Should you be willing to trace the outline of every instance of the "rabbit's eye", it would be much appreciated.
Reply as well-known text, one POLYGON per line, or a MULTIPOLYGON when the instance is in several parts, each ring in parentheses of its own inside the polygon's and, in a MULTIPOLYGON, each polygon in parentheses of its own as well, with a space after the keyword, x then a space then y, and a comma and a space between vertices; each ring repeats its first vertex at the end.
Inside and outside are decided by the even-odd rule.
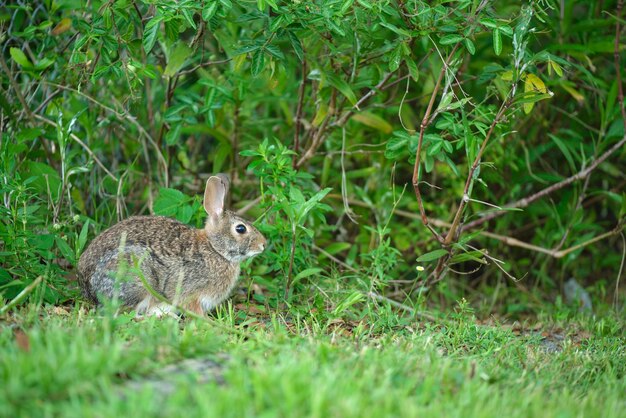
POLYGON ((235 231, 239 234, 244 234, 247 230, 244 224, 239 224, 235 227, 235 231))

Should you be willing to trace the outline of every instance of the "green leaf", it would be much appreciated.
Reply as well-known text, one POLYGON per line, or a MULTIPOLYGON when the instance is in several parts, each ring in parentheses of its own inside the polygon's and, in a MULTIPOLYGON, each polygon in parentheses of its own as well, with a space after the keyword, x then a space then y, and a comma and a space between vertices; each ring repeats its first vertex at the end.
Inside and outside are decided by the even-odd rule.
POLYGON ((357 99, 355 94, 350 87, 345 81, 338 77, 328 73, 326 73, 326 79, 328 83, 342 93, 348 100, 352 105, 356 105, 357 99))
POLYGON ((343 15, 351 8, 354 2, 354 0, 344 0, 344 1, 341 7, 340 12, 343 15))
POLYGON ((215 0, 213 0, 207 5, 203 8, 202 13, 202 17, 205 22, 209 22, 213 17, 216 13, 219 2, 215 0))
MULTIPOLYGON (((324 251, 329 254, 334 255, 342 251, 344 251, 351 248, 353 244, 346 242, 336 242, 324 247, 324 251)), ((323 257, 323 252, 321 256, 323 257)))
POLYGON ((426 172, 428 173, 432 172, 432 171, 434 167, 435 161, 433 157, 429 155, 426 155, 424 159, 424 167, 426 172))
POLYGON ((183 223, 188 224, 190 221, 193 215, 194 211, 192 206, 187 204, 180 207, 179 208, 176 213, 176 219, 183 223))
POLYGON ((403 154, 407 150, 407 146, 409 142, 408 137, 399 137, 395 136, 387 142, 384 154, 385 158, 392 160, 395 160, 403 154))
POLYGON ((441 38, 440 40, 440 44, 444 45, 448 45, 455 44, 462 41, 464 39, 461 35, 455 34, 449 34, 451 35, 446 35, 441 38))
POLYGON ((159 195, 155 201, 153 209, 156 215, 173 216, 177 213, 178 207, 185 203, 189 199, 183 193, 175 189, 165 188, 160 188, 159 195))
POLYGON ((500 30, 497 27, 493 32, 493 47, 495 54, 499 56, 502 50, 502 42, 500 30))
POLYGON ((22 68, 27 69, 32 69, 33 67, 32 63, 29 60, 25 54, 20 49, 11 47, 13 48, 10 48, 10 54, 14 61, 19 64, 22 68))
POLYGON ((256 44, 250 44, 239 48, 235 50, 231 53, 231 57, 235 57, 240 55, 245 54, 256 51, 260 49, 260 46, 256 44))
POLYGON ((88 219, 84 224, 82 228, 77 241, 76 250, 76 254, 79 255, 81 254, 85 246, 87 239, 88 232, 89 226, 90 221, 88 219))
POLYGON ((449 263, 451 265, 469 261, 473 261, 482 264, 488 264, 484 257, 482 251, 472 251, 456 254, 450 259, 449 263))
POLYGON ((373 128, 387 134, 391 133, 392 127, 386 120, 379 116, 369 112, 366 111, 354 114, 351 119, 373 128))
POLYGON ((143 35, 143 42, 142 42, 145 53, 149 53, 155 45, 159 28, 162 18, 160 17, 154 17, 146 24, 143 35))
POLYGON ((59 236, 56 236, 55 239, 57 246, 64 258, 68 261, 73 264, 75 264, 76 256, 75 252, 74 252, 66 241, 59 236))
POLYGON ((436 260, 448 254, 448 251, 444 249, 438 249, 433 251, 432 251, 422 255, 421 256, 417 258, 416 262, 427 262, 436 260))
POLYGON ((254 52, 252 58, 251 73, 253 76, 257 76, 263 69, 265 65, 265 54, 263 50, 259 49, 254 52))
POLYGON ((286 58, 285 57, 282 51, 277 47, 273 45, 266 45, 265 50, 273 56, 280 60, 284 60, 286 58))
POLYGON ((471 39, 467 38, 466 37, 464 41, 467 51, 472 55, 474 55, 476 51, 475 46, 471 39))
POLYGON ((490 18, 481 18, 480 21, 481 24, 488 28, 494 29, 498 27, 498 24, 494 19, 490 18))
POLYGON ((168 62, 166 67, 164 71, 164 75, 170 77, 174 76, 183 66, 186 60, 191 54, 193 51, 183 43, 179 41, 174 47, 169 50, 168 62))
POLYGON ((290 32, 287 32, 290 42, 294 51, 300 62, 302 62, 304 58, 304 53, 301 42, 293 32, 289 31, 290 32))
POLYGON ((309 268, 302 271, 296 275, 293 279, 292 284, 294 284, 298 282, 302 279, 308 277, 318 274, 324 271, 322 268, 309 268))
POLYGON ((402 43, 399 43, 392 51, 389 56, 389 71, 391 72, 395 72, 399 67, 403 57, 403 51, 402 46, 401 48, 402 43))
POLYGON ((188 8, 180 8, 181 12, 187 22, 190 26, 192 28, 195 30, 197 27, 194 21, 192 11, 188 8))
POLYGON ((407 37, 411 37, 411 33, 394 25, 390 23, 385 22, 381 22, 380 25, 385 27, 391 30, 395 33, 399 35, 407 37))
POLYGON ((213 156, 212 161, 213 159, 213 172, 217 173, 221 171, 224 164, 228 158, 232 153, 232 147, 229 141, 220 141, 216 151, 213 156))
POLYGON ((548 61, 549 65, 549 68, 552 68, 556 73, 559 77, 563 77, 563 71, 560 65, 556 62, 552 60, 550 60, 548 61))
POLYGON ((349 308, 355 304, 360 302, 364 300, 366 296, 360 291, 353 291, 353 292, 340 302, 339 302, 335 308, 332 312, 334 316, 339 316, 349 308))
POLYGON ((410 75, 414 82, 419 80, 419 71, 416 63, 410 58, 406 57, 405 59, 405 63, 409 72, 410 75))
POLYGON ((182 128, 182 123, 175 123, 177 124, 173 124, 172 128, 168 131, 165 137, 165 142, 166 140, 167 145, 174 145, 178 140, 179 139, 182 128))

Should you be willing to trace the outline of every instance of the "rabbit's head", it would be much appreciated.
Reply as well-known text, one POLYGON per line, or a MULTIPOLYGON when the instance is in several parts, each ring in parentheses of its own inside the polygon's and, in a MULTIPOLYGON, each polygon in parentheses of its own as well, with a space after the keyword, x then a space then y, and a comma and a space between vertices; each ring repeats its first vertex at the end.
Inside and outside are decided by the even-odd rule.
POLYGON ((266 246, 266 240, 260 232, 248 221, 225 209, 225 200, 229 187, 229 178, 224 174, 217 174, 209 178, 206 185, 203 204, 208 216, 205 229, 209 242, 213 249, 226 259, 232 262, 239 262, 262 252, 266 246))

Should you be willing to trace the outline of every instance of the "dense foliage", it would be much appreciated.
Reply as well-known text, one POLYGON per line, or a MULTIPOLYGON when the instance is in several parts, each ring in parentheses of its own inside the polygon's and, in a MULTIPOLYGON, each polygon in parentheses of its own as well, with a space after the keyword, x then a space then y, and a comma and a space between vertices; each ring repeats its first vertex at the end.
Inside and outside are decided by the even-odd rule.
POLYGON ((625 68, 622 8, 615 1, 380 1, 354 0, 284 1, 194 0, 138 1, 17 1, 3 6, 0 17, 1 111, 0 174, 0 293, 7 302, 26 289, 42 301, 59 302, 74 298, 73 271, 80 253, 95 234, 130 214, 158 213, 200 226, 204 220, 199 194, 209 173, 228 172, 233 182, 232 206, 255 219, 272 244, 267 252, 250 262, 244 275, 259 286, 252 297, 272 307, 284 300, 343 311, 355 304, 387 297, 409 305, 435 299, 444 303, 480 293, 481 307, 513 314, 541 306, 544 300, 552 300, 570 276, 585 284, 597 300, 611 301, 623 268, 625 122, 620 70, 625 68))

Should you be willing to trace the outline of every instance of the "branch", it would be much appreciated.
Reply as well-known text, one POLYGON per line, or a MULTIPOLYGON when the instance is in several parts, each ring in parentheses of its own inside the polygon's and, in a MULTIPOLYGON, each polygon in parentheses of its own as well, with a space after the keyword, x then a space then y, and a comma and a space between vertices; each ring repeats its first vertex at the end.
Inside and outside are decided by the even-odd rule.
POLYGON ((227 59, 215 61, 209 61, 202 63, 198 64, 190 69, 183 71, 179 71, 177 75, 178 77, 183 76, 194 72, 200 68, 202 68, 208 66, 226 63, 232 61, 232 57, 227 59))
POLYGON ((548 195, 588 176, 596 167, 602 163, 618 150, 622 149, 626 143, 626 134, 622 139, 615 144, 586 168, 580 171, 574 175, 542 190, 532 195, 508 204, 503 207, 505 210, 501 211, 492 212, 486 215, 481 218, 466 224, 462 227, 462 231, 474 228, 497 217, 501 216, 507 212, 506 209, 525 208, 533 202, 548 195))
MULTIPOLYGON (((570 253, 606 238, 616 235, 624 228, 624 222, 623 220, 612 229, 602 234, 563 250, 559 250, 558 246, 552 249, 539 246, 525 242, 515 238, 480 230, 479 235, 502 242, 504 244, 509 246, 522 248, 531 251, 548 255, 555 258, 561 258, 570 253)), ((421 217, 411 212, 397 209, 393 212, 399 216, 410 219, 417 220, 421 220, 421 217)), ((442 220, 434 218, 428 218, 429 223, 440 228, 451 228, 452 224, 442 220)), ((348 199, 350 205, 366 208, 371 210, 375 209, 369 204, 358 200, 348 199)), ((332 199, 342 199, 341 195, 331 193, 326 196, 332 199)))

